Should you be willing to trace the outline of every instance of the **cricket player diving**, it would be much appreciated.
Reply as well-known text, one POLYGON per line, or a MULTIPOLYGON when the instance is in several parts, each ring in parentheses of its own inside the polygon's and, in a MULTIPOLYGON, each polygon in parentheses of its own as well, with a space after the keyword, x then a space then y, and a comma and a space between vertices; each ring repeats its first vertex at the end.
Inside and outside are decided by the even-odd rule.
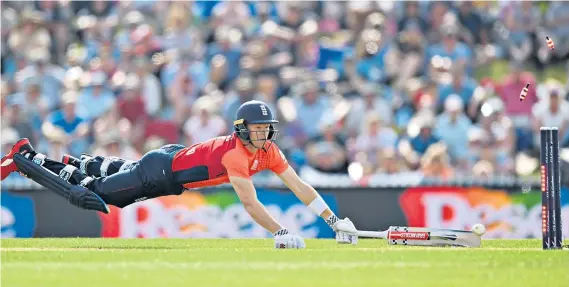
POLYGON ((315 189, 301 179, 289 165, 284 155, 274 142, 279 132, 276 128, 277 121, 268 106, 260 101, 250 101, 241 105, 237 112, 234 124, 234 131, 231 135, 219 137, 187 147, 176 144, 167 145, 147 153, 139 161, 131 161, 114 157, 92 156, 84 153, 79 160, 66 154, 61 162, 50 159, 34 150, 28 139, 21 139, 16 143, 8 154, 1 159, 1 179, 3 180, 12 172, 18 172, 68 200, 73 205, 85 209, 109 213, 108 203, 121 208, 142 200, 163 196, 182 194, 185 189, 209 187, 227 183, 231 183, 245 209, 256 222, 274 235, 275 248, 305 248, 305 241, 299 236, 291 233, 272 217, 257 197, 251 177, 255 173, 268 169, 277 174, 282 180, 306 206, 323 219, 336 233, 336 242, 343 244, 357 244, 357 230, 349 218, 339 219, 331 210, 315 189))

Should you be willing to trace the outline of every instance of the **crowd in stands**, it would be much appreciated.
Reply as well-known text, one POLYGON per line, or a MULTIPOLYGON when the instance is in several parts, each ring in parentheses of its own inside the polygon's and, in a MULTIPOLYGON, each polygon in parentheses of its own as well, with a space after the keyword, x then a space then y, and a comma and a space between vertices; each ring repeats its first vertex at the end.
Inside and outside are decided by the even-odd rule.
POLYGON ((21 137, 29 138, 37 150, 57 159, 66 153, 78 156, 82 153, 138 159, 147 151, 168 143, 192 144, 232 132, 235 112, 241 103, 253 99, 265 101, 280 119, 278 144, 296 169, 309 168, 315 172, 344 174, 356 170, 360 177, 381 173, 390 174, 413 172, 446 178, 467 174, 482 176, 498 174, 527 174, 535 170, 518 161, 532 162, 539 149, 539 126, 560 127, 563 146, 569 145, 569 103, 567 99, 567 63, 569 49, 569 2, 499 1, 454 2, 362 1, 275 2, 247 1, 61 1, 2 2, 2 102, 2 154, 21 137), (559 79, 544 78, 540 75, 555 67, 561 72, 559 79), (520 91, 529 82, 531 91, 523 102, 519 100, 520 91), (489 74, 498 62, 507 68, 497 75, 489 74), (548 49, 545 35, 555 40, 555 50, 548 49))

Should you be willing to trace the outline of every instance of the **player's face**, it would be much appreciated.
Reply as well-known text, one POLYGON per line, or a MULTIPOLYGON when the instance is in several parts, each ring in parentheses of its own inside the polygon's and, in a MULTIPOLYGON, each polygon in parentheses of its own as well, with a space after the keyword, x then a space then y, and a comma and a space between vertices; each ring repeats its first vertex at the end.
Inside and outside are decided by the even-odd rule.
POLYGON ((249 124, 248 128, 250 132, 250 138, 253 144, 256 148, 262 148, 265 141, 268 137, 270 129, 270 124, 249 124))

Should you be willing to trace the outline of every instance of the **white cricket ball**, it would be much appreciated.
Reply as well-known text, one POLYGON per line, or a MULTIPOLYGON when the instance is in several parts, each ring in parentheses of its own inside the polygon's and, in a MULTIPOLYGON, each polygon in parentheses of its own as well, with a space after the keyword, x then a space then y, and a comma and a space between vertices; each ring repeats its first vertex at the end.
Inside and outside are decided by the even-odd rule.
POLYGON ((475 224, 472 228, 472 232, 477 235, 480 236, 482 236, 485 232, 485 226, 479 223, 477 224, 475 224))

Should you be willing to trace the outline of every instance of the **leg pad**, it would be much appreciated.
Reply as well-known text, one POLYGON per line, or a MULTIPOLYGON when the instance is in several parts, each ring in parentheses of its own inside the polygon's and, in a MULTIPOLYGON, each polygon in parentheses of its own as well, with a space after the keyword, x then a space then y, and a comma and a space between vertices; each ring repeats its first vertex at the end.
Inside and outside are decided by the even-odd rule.
POLYGON ((83 209, 94 210, 108 214, 110 210, 105 202, 97 195, 83 186, 75 186, 64 180, 52 172, 38 165, 32 161, 19 154, 15 154, 13 159, 17 166, 18 170, 34 181, 62 197, 66 199, 72 204, 83 209))

